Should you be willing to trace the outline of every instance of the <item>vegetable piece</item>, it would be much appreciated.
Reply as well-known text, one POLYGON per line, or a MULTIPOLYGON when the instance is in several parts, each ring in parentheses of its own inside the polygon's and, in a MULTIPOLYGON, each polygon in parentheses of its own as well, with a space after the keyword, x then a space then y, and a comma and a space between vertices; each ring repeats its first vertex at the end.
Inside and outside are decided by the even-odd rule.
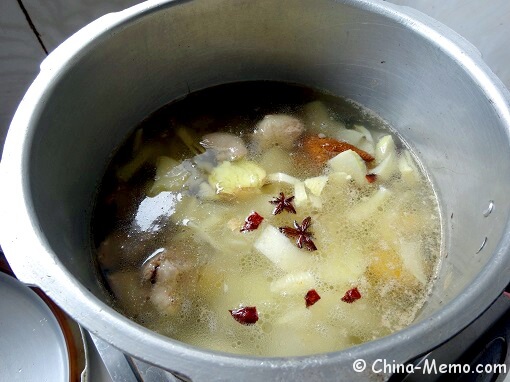
POLYGON ((378 208, 382 207, 388 199, 392 192, 382 186, 379 186, 379 189, 367 200, 359 204, 352 209, 349 215, 350 220, 354 222, 361 222, 365 220, 369 219, 374 215, 378 208))
POLYGON ((189 150, 195 155, 202 154, 205 150, 200 144, 200 139, 195 132, 187 127, 183 126, 178 126, 175 131, 178 138, 179 137, 189 150))
POLYGON ((287 149, 293 148, 295 142, 300 136, 304 130, 304 125, 299 119, 283 114, 277 114, 275 115, 266 115, 256 126, 253 135, 253 139, 258 144, 259 148, 263 150, 275 145, 287 149))
POLYGON ((184 166, 174 159, 166 156, 162 156, 157 158, 155 181, 148 192, 148 196, 155 196, 164 191, 178 191, 182 189, 191 174, 184 166))
POLYGON ((286 198, 283 192, 280 192, 279 197, 275 197, 274 200, 268 202, 276 205, 276 206, 273 211, 273 215, 276 215, 282 212, 282 211, 286 211, 291 213, 296 214, 296 210, 292 204, 292 202, 295 197, 293 196, 286 198))
POLYGON ((211 186, 216 189, 216 194, 234 194, 245 189, 258 189, 264 184, 264 180, 266 176, 266 172, 254 162, 245 160, 241 160, 233 162, 225 161, 217 167, 215 167, 209 176, 208 179, 211 186))
POLYGON ((363 135, 363 139, 356 145, 355 146, 364 151, 365 151, 371 155, 374 156, 375 152, 374 140, 370 131, 363 126, 361 125, 354 125, 354 130, 361 133, 363 135))
POLYGON ((286 236, 279 231, 275 226, 268 225, 261 233, 253 245, 259 252, 265 256, 278 267, 287 272, 299 270, 307 269, 310 259, 304 252, 300 250, 288 240, 286 236))
POLYGON ((398 252, 402 260, 404 268, 412 274, 421 284, 425 285, 427 282, 427 278, 424 269, 422 260, 423 256, 421 252, 421 248, 420 243, 411 241, 401 240, 400 243, 400 249, 398 252))
POLYGON ((313 208, 317 210, 321 210, 323 206, 322 199, 321 197, 314 195, 308 195, 308 197, 310 204, 313 208))
POLYGON ((334 189, 331 191, 335 191, 338 189, 343 189, 347 187, 349 183, 352 178, 352 176, 344 172, 340 171, 336 172, 334 172, 328 175, 328 180, 326 184, 325 188, 330 188, 334 189))
POLYGON ((279 183, 277 182, 286 183, 292 185, 294 185, 300 182, 300 180, 285 173, 278 172, 276 173, 272 173, 266 176, 266 183, 279 183))
POLYGON ((330 117, 329 112, 325 105, 320 101, 314 101, 307 104, 303 107, 306 117, 306 122, 310 124, 309 128, 310 127, 314 127, 319 128, 321 125, 326 124, 332 120, 330 117))
POLYGON ((250 325, 255 324, 258 320, 258 313, 256 307, 252 307, 248 306, 249 307, 244 307, 233 310, 229 310, 230 313, 233 318, 238 322, 244 325, 250 325))
POLYGON ((387 157, 393 153, 396 157, 396 146, 394 141, 391 135, 386 135, 379 139, 376 146, 375 155, 375 160, 378 165, 387 157))
POLYGON ((215 153, 218 161, 222 161, 226 160, 231 161, 245 157, 247 155, 248 151, 244 142, 241 138, 233 134, 221 132, 215 132, 203 136, 200 145, 207 149, 212 149, 215 153))
POLYGON ((351 150, 347 150, 337 155, 333 158, 328 161, 328 165, 333 171, 338 172, 342 172, 346 173, 351 176, 355 180, 357 184, 362 185, 366 185, 366 180, 365 176, 367 171, 365 163, 359 155, 355 152, 351 150))
POLYGON ((271 173, 277 172, 284 173, 289 173, 295 171, 292 156, 290 156, 288 151, 281 148, 282 147, 274 146, 264 151, 260 159, 259 164, 266 172, 271 173))
POLYGON ((402 179, 408 184, 413 185, 417 183, 420 179, 420 175, 418 170, 409 151, 405 150, 401 155, 398 161, 398 167, 400 171, 402 179))
POLYGON ((310 272, 306 271, 305 272, 289 273, 282 277, 276 280, 271 282, 270 288, 271 292, 280 294, 285 295, 290 295, 301 294, 305 290, 312 288, 315 284, 315 280, 313 276, 310 272))
POLYGON ((116 173, 117 177, 123 181, 128 181, 141 169, 143 165, 147 163, 151 163, 157 155, 163 151, 159 145, 147 145, 140 149, 131 161, 119 168, 116 173))
POLYGON ((345 126, 342 122, 336 121, 330 116, 330 113, 326 106, 320 101, 313 101, 313 102, 306 104, 303 109, 305 117, 305 121, 307 125, 309 131, 316 133, 320 133, 324 134, 328 136, 333 136, 335 132, 341 129, 345 129, 345 126))
POLYGON ((341 300, 344 302, 348 303, 352 303, 362 297, 357 287, 356 287, 346 291, 346 292, 344 296, 343 296, 341 300))
POLYGON ((288 237, 295 238, 296 240, 296 244, 300 250, 304 246, 307 250, 312 251, 318 250, 317 249, 311 238, 312 234, 307 231, 311 224, 311 217, 306 217, 302 222, 300 226, 297 222, 298 221, 294 221, 294 228, 290 227, 280 227, 279 229, 282 233, 288 237))
POLYGON ((242 232, 251 231, 257 229, 262 222, 264 218, 254 211, 252 211, 252 213, 247 217, 243 226, 240 231, 242 232))
POLYGON ((354 129, 362 134, 366 140, 368 142, 372 144, 374 143, 374 140, 371 133, 370 132, 367 128, 361 125, 354 125, 354 129))
POLYGON ((310 289, 305 296, 306 308, 308 308, 313 305, 320 300, 321 297, 315 289, 310 289))
POLYGON ((297 207, 300 207, 304 205, 308 200, 308 196, 305 189, 305 184, 303 182, 299 182, 294 185, 295 202, 297 207))
POLYGON ((293 304, 289 308, 283 311, 282 314, 275 318, 274 322, 276 326, 281 326, 294 331, 288 332, 290 338, 301 332, 303 328, 303 326, 308 324, 312 318, 311 310, 303 309, 301 305, 293 304))
POLYGON ((308 136, 303 139, 303 149, 304 149, 308 159, 314 162, 318 165, 322 165, 329 159, 340 153, 350 150, 355 152, 365 161, 369 162, 375 159, 374 157, 366 152, 346 142, 342 142, 331 138, 322 138, 318 136, 308 136))
POLYGON ((341 129, 336 132, 334 136, 335 139, 348 143, 354 146, 358 147, 364 139, 365 139, 363 134, 355 130, 351 129, 348 129, 344 128, 346 129, 341 129))
POLYGON ((313 195, 320 196, 324 187, 328 181, 328 177, 323 175, 324 176, 319 176, 306 179, 304 182, 306 187, 310 190, 313 195))
MULTIPOLYGON (((351 200, 354 194, 358 192, 355 187, 352 187, 352 177, 344 172, 332 172, 328 174, 328 179, 321 193, 321 196, 315 198, 321 199, 321 204, 329 206, 325 212, 324 216, 327 220, 331 219, 333 222, 336 217, 332 216, 331 209, 339 206, 344 203, 348 203, 348 200, 351 200)), ((312 200, 313 195, 310 195, 310 199, 312 200)))
POLYGON ((389 180, 398 170, 398 165, 395 152, 390 152, 378 165, 378 166, 372 169, 370 173, 377 175, 379 179, 383 180, 389 180))
POLYGON ((133 149, 132 151, 134 155, 137 151, 138 152, 142 145, 143 141, 143 128, 139 128, 135 133, 133 141, 133 149))
POLYGON ((367 270, 368 277, 375 278, 375 281, 387 282, 393 280, 399 280, 402 276, 402 261, 401 259, 394 250, 382 250, 380 249, 372 255, 372 260, 367 270))

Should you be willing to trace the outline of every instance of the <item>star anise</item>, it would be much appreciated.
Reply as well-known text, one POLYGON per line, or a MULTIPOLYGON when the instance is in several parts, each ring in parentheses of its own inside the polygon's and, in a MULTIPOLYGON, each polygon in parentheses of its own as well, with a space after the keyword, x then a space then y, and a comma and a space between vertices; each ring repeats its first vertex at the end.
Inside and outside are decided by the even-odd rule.
POLYGON ((298 221, 294 221, 294 228, 290 227, 279 227, 280 232, 286 235, 287 237, 296 238, 296 243, 299 248, 305 247, 308 251, 313 251, 317 250, 317 249, 311 238, 313 234, 307 231, 311 223, 311 217, 306 217, 302 222, 300 226, 297 222, 298 221))
POLYGON ((290 198, 285 198, 284 193, 280 191, 279 196, 280 197, 275 197, 274 200, 268 202, 277 205, 273 211, 273 215, 276 215, 282 212, 283 210, 296 214, 296 211, 292 203, 294 196, 288 197, 290 198))

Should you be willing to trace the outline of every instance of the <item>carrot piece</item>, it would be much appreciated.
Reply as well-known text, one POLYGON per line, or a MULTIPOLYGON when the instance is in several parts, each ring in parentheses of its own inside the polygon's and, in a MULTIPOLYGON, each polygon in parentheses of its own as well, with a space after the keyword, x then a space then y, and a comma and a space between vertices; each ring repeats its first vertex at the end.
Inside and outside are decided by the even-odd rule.
POLYGON ((369 162, 374 160, 374 157, 368 153, 348 143, 331 138, 322 138, 318 136, 307 136, 303 138, 302 146, 306 153, 309 155, 310 159, 319 164, 322 164, 343 151, 352 150, 358 154, 364 161, 369 162))

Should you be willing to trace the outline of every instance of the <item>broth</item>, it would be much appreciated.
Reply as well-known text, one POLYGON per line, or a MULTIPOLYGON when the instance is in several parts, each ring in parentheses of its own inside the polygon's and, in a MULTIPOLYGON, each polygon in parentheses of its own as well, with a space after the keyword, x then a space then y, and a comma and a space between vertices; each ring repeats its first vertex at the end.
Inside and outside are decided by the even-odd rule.
POLYGON ((431 184, 407 146, 380 118, 350 101, 301 86, 274 82, 248 82, 223 85, 193 93, 158 110, 141 123, 114 156, 102 182, 92 223, 99 267, 119 311, 154 331, 199 347, 233 353, 264 356, 296 356, 334 351, 385 336, 410 324, 425 301, 440 261, 441 229, 438 203, 431 184))

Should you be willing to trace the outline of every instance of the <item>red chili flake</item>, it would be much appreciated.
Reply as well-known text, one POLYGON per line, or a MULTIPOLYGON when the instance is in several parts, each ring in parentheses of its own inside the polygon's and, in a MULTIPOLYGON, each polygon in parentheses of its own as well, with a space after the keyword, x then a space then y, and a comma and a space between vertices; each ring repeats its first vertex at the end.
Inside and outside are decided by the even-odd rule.
POLYGON ((252 211, 250 215, 245 219, 245 222, 243 226, 240 231, 243 232, 247 231, 251 231, 257 229, 263 220, 264 218, 256 212, 252 211))
POLYGON ((317 249, 311 238, 312 234, 307 231, 311 223, 311 217, 308 217, 303 220, 301 225, 298 224, 297 221, 294 221, 294 228, 290 227, 279 227, 279 230, 288 237, 296 238, 296 243, 299 248, 305 246, 307 250, 312 251, 318 250, 317 249))
POLYGON ((242 307, 244 308, 240 308, 233 310, 229 310, 230 313, 233 318, 238 322, 244 325, 250 325, 255 324, 258 320, 258 314, 256 308, 257 307, 242 307))
POLYGON ((377 175, 375 174, 368 174, 367 173, 366 178, 369 183, 372 183, 376 181, 377 179, 377 175))
POLYGON ((307 309, 310 306, 314 305, 321 297, 320 296, 315 289, 312 289, 308 291, 305 297, 306 305, 307 309))
POLYGON ((356 287, 347 291, 341 300, 344 302, 348 303, 352 303, 362 297, 357 287, 356 287))
POLYGON ((290 198, 285 198, 284 193, 280 191, 279 196, 280 197, 275 197, 274 200, 268 202, 277 205, 273 211, 273 215, 276 215, 280 213, 285 210, 291 213, 296 214, 296 211, 292 203, 294 196, 288 197, 290 198))

